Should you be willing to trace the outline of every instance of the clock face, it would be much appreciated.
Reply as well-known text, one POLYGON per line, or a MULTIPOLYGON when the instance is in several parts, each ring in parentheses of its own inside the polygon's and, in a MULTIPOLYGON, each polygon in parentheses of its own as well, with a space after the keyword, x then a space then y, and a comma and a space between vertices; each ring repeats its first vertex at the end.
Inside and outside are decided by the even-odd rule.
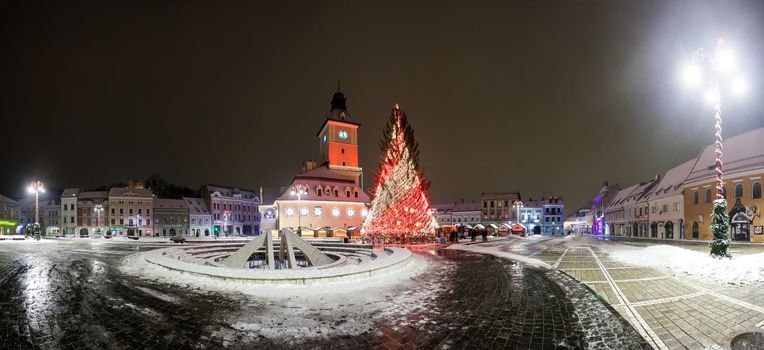
POLYGON ((340 130, 338 134, 338 137, 343 140, 347 139, 348 135, 347 131, 341 130, 340 130))

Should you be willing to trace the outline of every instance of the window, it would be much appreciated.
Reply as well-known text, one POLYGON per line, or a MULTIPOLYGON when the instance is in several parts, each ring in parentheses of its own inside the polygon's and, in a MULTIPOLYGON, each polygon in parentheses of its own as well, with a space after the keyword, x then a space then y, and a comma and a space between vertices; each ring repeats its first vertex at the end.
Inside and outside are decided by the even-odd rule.
POLYGON ((124 225, 124 219, 120 218, 122 219, 119 219, 119 223, 120 225, 124 225))
POLYGON ((739 198, 743 197, 743 187, 741 183, 737 183, 734 188, 734 192, 735 198, 739 198))
POLYGON ((320 187, 316 189, 316 192, 317 196, 322 196, 323 191, 322 190, 320 187))
POLYGON ((141 215, 142 214, 142 210, 140 207, 138 210, 138 214, 141 215))
POLYGON ((664 204, 663 207, 663 212, 666 213, 670 210, 667 208, 669 208, 668 204, 664 204))
POLYGON ((704 199, 704 203, 711 203, 712 200, 711 199, 712 196, 711 195, 712 193, 710 188, 708 188, 705 190, 704 199))
POLYGON ((693 204, 697 205, 699 202, 699 196, 697 191, 693 191, 693 204))
POLYGON ((762 196, 761 184, 759 182, 755 182, 752 186, 752 198, 756 199, 760 199, 762 196))
POLYGON ((147 215, 151 215, 151 209, 146 209, 146 213, 147 215))
POLYGON ((341 148, 341 154, 345 154, 344 148, 341 148))
POLYGON ((487 208, 487 202, 483 202, 483 208, 487 208))
POLYGON ((356 191, 358 190, 354 191, 354 197, 357 198, 358 198, 358 191, 356 191))
POLYGON ((115 225, 115 219, 112 218, 111 221, 111 225, 115 225))
POLYGON ((350 190, 346 190, 346 197, 348 197, 349 198, 351 193, 350 190))
POLYGON ((680 203, 679 202, 675 202, 673 205, 673 210, 675 211, 679 211, 679 207, 680 203))
POLYGON ((131 207, 129 210, 129 215, 133 215, 133 210, 131 207))
POLYGON ((335 189, 334 192, 334 196, 336 197, 340 196, 339 195, 338 189, 335 189))

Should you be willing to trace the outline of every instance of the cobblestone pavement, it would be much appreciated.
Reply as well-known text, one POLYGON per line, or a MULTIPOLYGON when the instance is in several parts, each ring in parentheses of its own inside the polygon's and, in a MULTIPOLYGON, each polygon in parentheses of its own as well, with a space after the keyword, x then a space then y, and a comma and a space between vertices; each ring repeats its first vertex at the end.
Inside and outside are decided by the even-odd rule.
MULTIPOLYGON (((432 267, 427 272, 393 287, 390 293, 369 293, 367 306, 340 304, 318 307, 298 299, 274 300, 243 295, 205 292, 186 286, 179 286, 145 280, 123 274, 117 267, 124 257, 138 250, 155 249, 163 244, 115 244, 84 240, 79 241, 0 244, 0 348, 7 349, 137 349, 292 348, 296 346, 312 348, 391 349, 396 348, 508 348, 512 349, 649 348, 647 342, 614 310, 598 300, 587 288, 560 271, 535 269, 521 264, 484 255, 445 250, 418 252, 416 257, 427 261, 432 267), (367 320, 370 327, 352 332, 338 332, 346 326, 362 324, 367 320), (290 319, 301 314, 303 326, 290 325, 290 319), (426 301, 409 295, 428 295, 426 301), (275 310, 272 318, 261 317, 275 310)), ((529 250, 550 259, 553 253, 529 246, 529 250)))
MULTIPOLYGON (((651 242, 643 240, 622 240, 608 241, 577 237, 573 238, 554 238, 535 241, 525 240, 510 240, 488 244, 503 251, 535 257, 550 264, 591 288, 602 299, 606 301, 634 326, 653 347, 660 349, 729 349, 731 338, 738 334, 749 331, 764 331, 764 286, 743 286, 717 285, 670 274, 660 270, 630 265, 611 260, 607 255, 610 250, 627 246, 642 246, 667 243, 705 252, 708 245, 676 242, 651 242)), ((740 245, 733 247, 733 254, 738 255, 764 251, 763 246, 740 245)))

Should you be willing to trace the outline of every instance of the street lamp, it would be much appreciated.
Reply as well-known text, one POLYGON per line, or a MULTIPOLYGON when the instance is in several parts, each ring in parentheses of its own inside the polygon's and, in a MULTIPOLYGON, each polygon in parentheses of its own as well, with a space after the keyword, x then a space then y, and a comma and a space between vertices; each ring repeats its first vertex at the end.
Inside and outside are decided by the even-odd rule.
POLYGON ((30 183, 27 189, 29 193, 34 193, 35 197, 35 221, 33 229, 36 238, 39 239, 40 234, 39 213, 39 194, 45 192, 44 185, 41 181, 34 181, 30 183))
POLYGON ((100 215, 103 210, 103 205, 101 204, 97 204, 96 206, 95 204, 94 211, 95 211, 97 216, 97 220, 96 224, 97 228, 96 232, 100 235, 101 231, 100 222, 100 215))
POLYGON ((726 217, 726 201, 724 197, 722 120, 721 105, 721 90, 723 82, 735 94, 739 95, 745 93, 746 85, 742 77, 736 74, 736 60, 734 54, 725 44, 724 38, 719 38, 713 55, 700 48, 695 51, 692 61, 682 68, 681 75, 684 82, 690 87, 694 88, 699 86, 706 88, 705 97, 706 102, 712 105, 714 109, 715 127, 715 164, 716 198, 712 215, 712 229, 714 236, 714 240, 711 244, 711 255, 731 257, 729 250, 729 221, 726 217))
POLYGON ((224 222, 224 233, 227 238, 229 234, 229 231, 227 227, 227 222, 231 213, 230 210, 225 210, 223 214, 224 222))
POLYGON ((302 214, 301 203, 301 198, 303 195, 307 195, 307 187, 300 185, 295 185, 291 191, 291 195, 294 196, 296 195, 298 200, 298 206, 297 210, 298 218, 298 226, 297 235, 301 237, 302 236, 301 231, 301 218, 302 214))

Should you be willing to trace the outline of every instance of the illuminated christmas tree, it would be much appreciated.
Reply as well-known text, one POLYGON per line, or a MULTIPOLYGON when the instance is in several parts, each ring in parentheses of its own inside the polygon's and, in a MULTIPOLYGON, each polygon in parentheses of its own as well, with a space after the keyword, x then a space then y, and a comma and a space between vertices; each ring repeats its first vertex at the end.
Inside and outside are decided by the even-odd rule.
POLYGON ((384 243, 418 243, 430 241, 434 238, 434 230, 437 224, 428 199, 429 182, 420 169, 418 162, 418 146, 414 138, 413 130, 407 121, 406 114, 396 105, 385 128, 382 141, 380 143, 384 156, 379 162, 374 189, 372 191, 373 198, 370 210, 364 223, 362 233, 375 242, 384 243))

